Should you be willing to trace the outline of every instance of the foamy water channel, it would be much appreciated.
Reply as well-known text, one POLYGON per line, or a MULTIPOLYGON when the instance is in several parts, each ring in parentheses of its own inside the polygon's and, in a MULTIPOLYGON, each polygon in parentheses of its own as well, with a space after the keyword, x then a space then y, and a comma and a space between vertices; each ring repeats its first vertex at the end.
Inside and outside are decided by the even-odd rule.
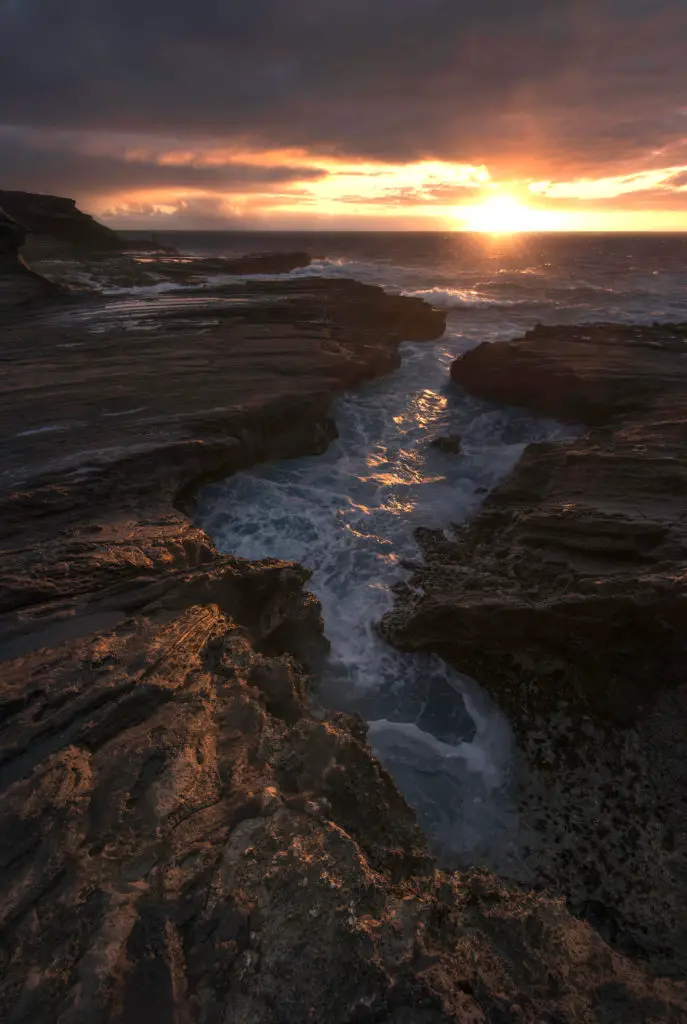
POLYGON ((447 370, 461 343, 455 337, 435 344, 404 344, 400 370, 339 399, 334 410, 340 436, 324 455, 264 465, 205 489, 198 516, 220 550, 250 559, 277 558, 296 561, 314 570, 310 586, 321 602, 331 653, 319 685, 318 699, 326 706, 359 711, 369 723, 369 738, 374 751, 392 773, 438 853, 449 863, 498 862, 514 843, 517 824, 511 789, 515 745, 507 721, 478 684, 454 671, 436 656, 404 654, 388 646, 378 635, 375 624, 393 604, 392 584, 409 576, 400 562, 418 555, 413 530, 420 525, 444 529, 473 515, 485 496, 513 467, 527 443, 559 435, 563 429, 549 421, 535 420, 518 411, 495 408, 463 395, 451 385, 447 370), (429 446, 433 437, 456 432, 462 439, 462 454, 447 454, 429 446))

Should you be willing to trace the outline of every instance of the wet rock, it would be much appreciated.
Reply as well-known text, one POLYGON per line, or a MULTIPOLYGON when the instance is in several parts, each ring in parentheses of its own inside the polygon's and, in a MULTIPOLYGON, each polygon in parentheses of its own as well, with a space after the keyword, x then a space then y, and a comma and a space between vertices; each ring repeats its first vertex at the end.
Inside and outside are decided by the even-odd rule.
POLYGON ((321 616, 302 567, 272 560, 253 563, 222 554, 184 517, 201 482, 263 459, 323 450, 332 436, 327 409, 335 392, 393 366, 399 341, 440 335, 442 318, 419 304, 345 281, 244 286, 245 304, 204 335, 172 320, 128 335, 104 307, 82 326, 55 326, 49 315, 15 323, 8 339, 0 410, 3 420, 0 656, 0 1017, 9 1024, 87 1024, 93 1021, 234 1022, 238 1024, 375 1021, 439 1024, 504 1020, 679 1021, 687 1011, 686 992, 612 951, 590 926, 572 918, 561 901, 483 876, 437 873, 423 836, 389 774, 371 756, 362 719, 309 707, 309 653, 323 643, 321 616))
POLYGON ((278 660, 265 660, 254 665, 249 676, 249 682, 264 695, 268 711, 276 717, 284 720, 289 724, 293 724, 301 717, 306 693, 302 677, 291 660, 282 658, 278 660))
POLYGON ((294 270, 308 267, 312 259, 306 252, 296 252, 252 253, 237 257, 192 257, 176 255, 159 255, 148 257, 140 262, 140 268, 149 275, 156 275, 159 280, 177 281, 181 284, 203 283, 207 275, 243 276, 257 274, 272 275, 287 274, 294 270))
POLYGON ((573 920, 560 901, 511 889, 491 876, 435 874, 422 836, 389 777, 371 757, 355 722, 340 714, 317 722, 304 702, 295 728, 264 710, 254 680, 279 667, 254 654, 245 626, 217 609, 193 606, 157 627, 152 607, 112 632, 52 650, 54 673, 47 679, 43 651, 6 666, 5 685, 15 679, 27 702, 8 722, 16 745, 38 754, 33 766, 27 761, 0 797, 4 956, 0 995, 2 1019, 14 1022, 136 1020, 143 1006, 160 1021, 232 1019, 253 1022, 324 1020, 347 1022, 374 1006, 379 1019, 431 1020, 440 1023, 492 1019, 504 1007, 520 1006, 526 1022, 560 1011, 570 1021, 605 1020, 622 993, 623 1020, 679 1020, 687 1005, 679 987, 656 981, 609 949, 589 926, 573 920), (116 714, 122 682, 166 687, 174 697, 134 722, 116 714), (94 749, 84 749, 77 733, 65 733, 63 722, 85 720, 109 706, 118 729, 94 749))
POLYGON ((311 257, 304 253, 259 253, 233 258, 218 257, 214 258, 190 257, 160 250, 139 255, 126 238, 120 241, 121 252, 113 248, 85 253, 81 248, 48 238, 29 236, 26 252, 33 265, 52 280, 76 290, 102 292, 117 288, 151 288, 162 285, 170 292, 176 287, 186 293, 193 288, 205 293, 233 287, 232 278, 253 275, 285 275, 296 269, 308 266, 311 257))
POLYGON ((448 454, 461 454, 461 435, 453 434, 439 436, 430 442, 430 446, 448 454))
POLYGON ((301 269, 310 265, 311 257, 306 252, 290 252, 256 253, 234 258, 224 258, 213 260, 204 259, 196 269, 206 272, 224 273, 238 275, 265 274, 287 274, 296 269, 301 269))
POLYGON ((687 326, 636 327, 600 325, 586 327, 539 327, 517 341, 480 346, 453 363, 452 379, 477 396, 588 425, 570 440, 529 446, 513 473, 486 499, 482 512, 452 538, 430 534, 420 539, 426 561, 383 624, 383 633, 403 649, 436 651, 489 688, 514 723, 525 758, 521 782, 521 817, 527 862, 546 884, 565 894, 574 910, 595 920, 613 921, 603 933, 622 948, 648 958, 658 970, 682 976, 687 969, 687 934, 678 908, 685 899, 686 858, 671 845, 670 835, 687 835, 686 780, 676 767, 687 751, 684 637, 687 633, 687 528, 684 514, 687 473, 687 326), (666 729, 668 704, 677 724, 666 729))

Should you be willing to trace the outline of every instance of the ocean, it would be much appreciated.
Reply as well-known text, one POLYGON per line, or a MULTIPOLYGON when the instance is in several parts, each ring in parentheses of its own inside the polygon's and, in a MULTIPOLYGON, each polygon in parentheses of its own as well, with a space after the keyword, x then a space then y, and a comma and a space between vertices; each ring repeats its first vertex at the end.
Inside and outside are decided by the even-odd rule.
MULTIPOLYGON (((294 274, 353 278, 398 292, 419 295, 448 312, 450 332, 485 340, 517 334, 536 323, 572 323, 606 320, 621 322, 684 321, 687 317, 687 234, 646 235, 530 234, 496 236, 458 233, 382 233, 160 232, 159 241, 196 256, 237 256, 256 251, 306 251, 314 257, 312 266, 294 274)), ((128 232, 133 238, 144 233, 128 232)))
MULTIPOLYGON (((449 234, 303 234, 167 233, 158 237, 190 255, 234 256, 253 251, 309 250, 313 265, 294 274, 353 278, 424 299, 447 311, 447 332, 438 343, 404 343, 399 370, 338 399, 333 410, 340 435, 324 455, 259 466, 204 489, 197 518, 221 550, 252 559, 273 557, 296 560, 314 570, 310 586, 320 600, 332 653, 321 677, 314 681, 315 698, 325 705, 359 713, 368 721, 370 743, 404 792, 443 864, 458 867, 480 862, 505 872, 518 870, 517 749, 507 720, 489 694, 489 680, 468 680, 434 656, 401 654, 379 637, 376 625, 393 603, 393 586, 410 578, 408 563, 419 556, 413 532, 419 525, 449 532, 476 514, 485 496, 511 471, 527 444, 569 436, 573 428, 471 398, 452 385, 448 373, 452 358, 479 343, 517 336, 538 323, 687 321, 687 236, 472 236, 449 234), (446 433, 460 436, 460 454, 438 451, 430 442, 446 433)), ((207 287, 223 283, 215 274, 207 287)))

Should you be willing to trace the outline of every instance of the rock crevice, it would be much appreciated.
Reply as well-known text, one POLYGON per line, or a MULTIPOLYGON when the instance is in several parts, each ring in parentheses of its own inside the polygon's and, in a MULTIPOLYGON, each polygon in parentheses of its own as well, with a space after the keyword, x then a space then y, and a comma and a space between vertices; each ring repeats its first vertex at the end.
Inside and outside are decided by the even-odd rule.
POLYGON ((310 671, 326 646, 318 607, 301 566, 275 561, 251 563, 220 554, 173 504, 188 509, 198 481, 269 458, 323 450, 332 435, 328 411, 333 394, 396 366, 399 341, 439 337, 444 320, 423 304, 349 282, 245 283, 209 327, 151 309, 125 331, 108 306, 90 308, 86 323, 43 314, 14 324, 3 340, 7 375, 0 390, 3 423, 0 664, 0 1015, 9 1024, 89 1024, 93 1021, 234 1024, 419 1024, 567 1021, 676 1022, 687 1014, 685 986, 658 978, 609 947, 590 926, 570 916, 561 899, 509 885, 481 872, 451 876, 435 870, 425 839, 390 777, 369 752, 363 720, 318 708, 310 671))
POLYGON ((509 478, 489 496, 478 516, 450 539, 428 532, 419 537, 426 561, 383 626, 385 635, 404 649, 436 651, 489 688, 515 725, 524 755, 521 800, 526 864, 623 948, 649 958, 659 969, 684 976, 687 965, 687 934, 684 918, 687 836, 687 693, 685 686, 687 619, 687 327, 670 325, 640 328, 602 325, 579 328, 537 328, 514 342, 480 346, 452 364, 452 379, 475 395, 588 426, 572 440, 530 446, 509 478))

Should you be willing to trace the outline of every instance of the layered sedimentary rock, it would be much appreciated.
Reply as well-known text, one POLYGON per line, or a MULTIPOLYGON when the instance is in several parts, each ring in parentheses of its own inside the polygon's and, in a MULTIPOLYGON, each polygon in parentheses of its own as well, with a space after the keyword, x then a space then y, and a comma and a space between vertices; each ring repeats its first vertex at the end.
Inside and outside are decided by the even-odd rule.
POLYGON ((681 1021, 687 1012, 685 987, 651 977, 569 914, 560 898, 521 891, 481 872, 463 876, 438 873, 412 814, 368 749, 362 720, 319 709, 312 674, 326 646, 317 602, 306 592, 307 572, 283 562, 250 563, 217 554, 208 538, 182 516, 201 480, 256 461, 323 450, 335 431, 327 412, 333 393, 394 367, 401 338, 431 339, 442 333, 443 319, 417 300, 395 299, 351 282, 302 282, 245 285, 227 304, 166 316, 164 306, 122 329, 110 307, 90 311, 87 320, 35 316, 2 336, 7 376, 0 391, 3 573, 0 663, 0 1016, 10 1024, 175 1022, 443 1024, 469 1022, 681 1021))
POLYGON ((686 881, 687 813, 687 326, 636 328, 600 325, 581 328, 537 328, 514 342, 480 346, 453 363, 453 381, 482 398, 519 406, 580 425, 571 440, 530 446, 509 478, 488 498, 479 516, 449 537, 427 531, 419 536, 426 560, 383 625, 384 634, 404 649, 433 649, 484 684, 507 711, 516 728, 524 754, 521 801, 526 865, 620 946, 648 958, 660 969, 683 975, 687 962, 686 881))
POLYGON ((687 997, 675 984, 650 980, 550 897, 518 892, 483 874, 461 877, 435 873, 424 840, 391 780, 368 753, 362 721, 311 710, 304 701, 307 679, 290 653, 266 653, 272 632, 312 616, 297 567, 276 563, 250 567, 217 557, 205 540, 177 530, 168 548, 159 540, 132 553, 138 561, 169 553, 178 574, 175 595, 141 604, 113 630, 34 653, 10 664, 4 682, 5 742, 1 821, 3 964, 0 1006, 7 1022, 177 1021, 233 1021, 254 1024, 369 1021, 438 1024, 469 1021, 680 1021, 687 1010, 687 997))

